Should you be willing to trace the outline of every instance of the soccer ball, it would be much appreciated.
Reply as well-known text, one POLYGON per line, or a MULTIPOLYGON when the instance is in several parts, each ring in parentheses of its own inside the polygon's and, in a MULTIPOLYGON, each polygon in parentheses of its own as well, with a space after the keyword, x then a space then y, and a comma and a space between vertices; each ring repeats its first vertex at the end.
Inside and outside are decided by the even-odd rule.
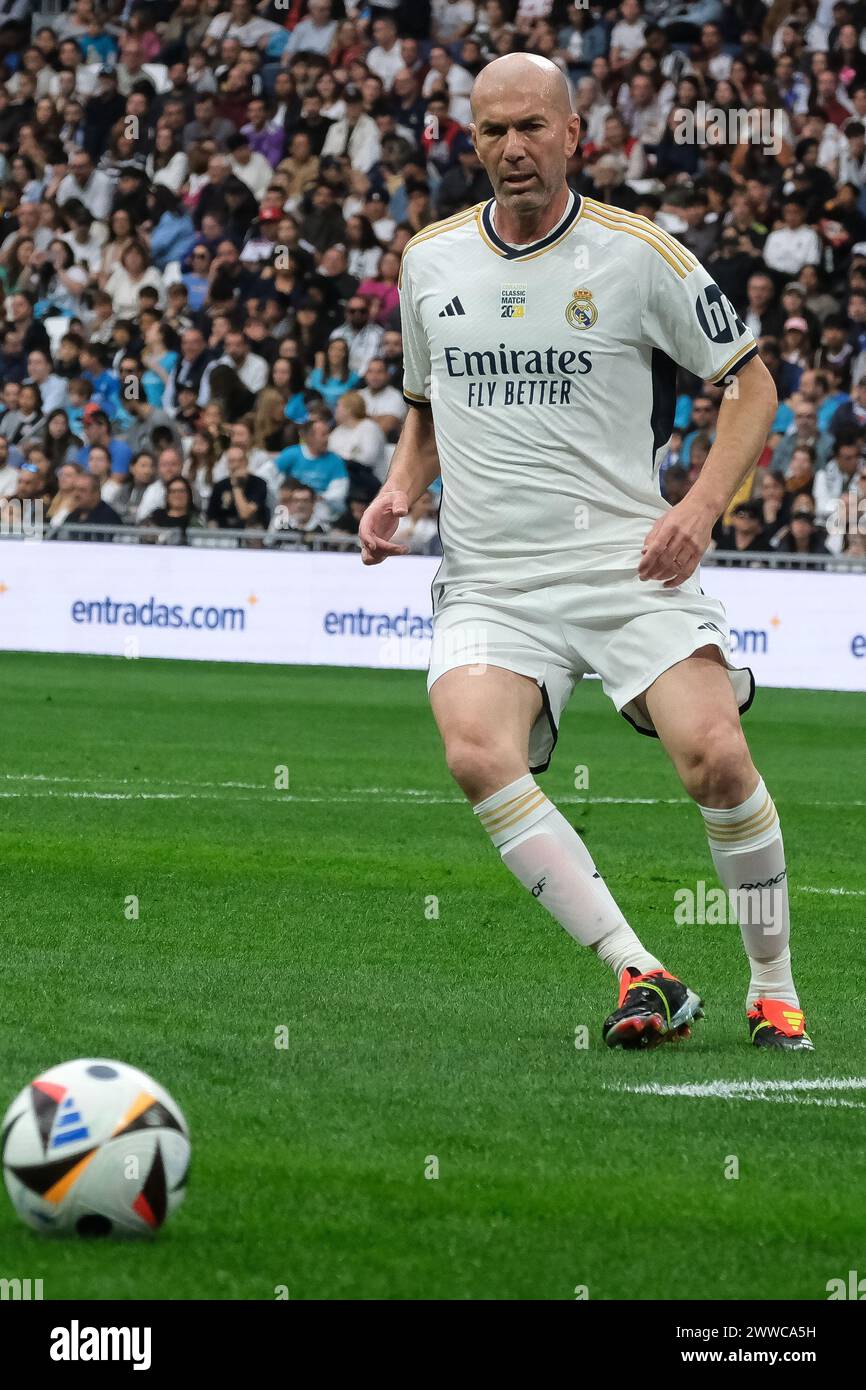
POLYGON ((189 1132, 183 1114, 169 1093, 144 1072, 120 1062, 100 1059, 77 1059, 54 1067, 40 1075, 15 1098, 6 1113, 0 1133, 0 1154, 7 1191, 20 1218, 37 1231, 73 1233, 84 1236, 154 1233, 183 1200, 190 1158, 189 1132))

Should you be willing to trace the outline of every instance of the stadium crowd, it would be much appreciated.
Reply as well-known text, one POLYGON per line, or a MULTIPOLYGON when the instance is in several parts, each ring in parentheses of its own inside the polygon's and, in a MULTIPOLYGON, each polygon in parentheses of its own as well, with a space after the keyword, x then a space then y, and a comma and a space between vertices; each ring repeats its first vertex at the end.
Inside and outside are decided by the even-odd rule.
MULTIPOLYGON (((123 524, 186 536, 190 528, 264 531, 317 545, 332 534, 350 538, 384 475, 404 417, 398 277, 403 247, 424 226, 492 195, 468 134, 472 79, 491 58, 520 49, 542 54, 561 66, 582 119, 581 145, 568 170, 572 189, 659 222, 703 261, 752 331, 778 387, 780 405, 766 450, 716 530, 715 545, 725 551, 866 555, 866 4, 811 0, 622 0, 618 5, 539 0, 384 0, 377 4, 313 0, 75 0, 35 14, 25 0, 0 1, 0 525, 14 515, 14 503, 42 501, 47 530, 123 524)), ((661 467, 661 488, 671 503, 685 495, 708 456, 723 389, 680 373, 672 442, 661 467)), ((400 535, 414 553, 438 553, 434 490, 415 506, 400 535)))

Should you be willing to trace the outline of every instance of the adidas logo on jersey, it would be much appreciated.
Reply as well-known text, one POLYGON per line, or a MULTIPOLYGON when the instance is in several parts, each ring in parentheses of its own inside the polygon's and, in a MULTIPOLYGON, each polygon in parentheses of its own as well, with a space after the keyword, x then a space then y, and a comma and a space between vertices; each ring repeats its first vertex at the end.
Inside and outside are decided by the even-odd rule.
POLYGON ((455 296, 438 315, 440 317, 448 317, 465 315, 465 311, 458 296, 455 296))

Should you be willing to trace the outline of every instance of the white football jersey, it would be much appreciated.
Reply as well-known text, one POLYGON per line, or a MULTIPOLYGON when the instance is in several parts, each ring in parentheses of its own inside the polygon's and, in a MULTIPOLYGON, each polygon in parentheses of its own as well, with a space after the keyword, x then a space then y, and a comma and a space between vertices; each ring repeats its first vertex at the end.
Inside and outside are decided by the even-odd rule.
POLYGON ((501 594, 576 579, 609 583, 634 577, 646 533, 667 507, 660 494, 657 469, 672 435, 677 364, 705 380, 722 384, 757 353, 756 341, 708 273, 678 241, 644 218, 573 194, 559 224, 541 241, 516 248, 498 238, 492 199, 423 229, 405 247, 401 275, 404 393, 408 402, 432 407, 443 487, 440 527, 444 557, 434 590, 435 605, 470 593, 501 594))

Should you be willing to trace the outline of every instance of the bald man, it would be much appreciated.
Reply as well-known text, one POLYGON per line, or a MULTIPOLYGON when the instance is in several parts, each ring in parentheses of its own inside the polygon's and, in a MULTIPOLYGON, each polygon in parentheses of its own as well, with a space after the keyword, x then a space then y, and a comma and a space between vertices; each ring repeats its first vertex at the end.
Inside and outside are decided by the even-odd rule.
POLYGON ((584 844, 534 780, 549 764, 561 715, 580 677, 593 671, 631 726, 660 740, 703 818, 714 865, 726 888, 752 970, 746 1005, 748 1035, 754 1046, 811 1049, 791 972, 785 859, 776 808, 749 754, 739 718, 755 692, 752 673, 732 666, 723 606, 701 591, 697 571, 713 528, 763 448, 776 406, 776 392, 749 330, 693 254, 649 220, 571 193, 565 168, 578 143, 579 125, 560 69, 541 57, 508 54, 482 70, 473 88, 471 137, 494 188, 494 198, 422 230, 406 245, 400 279, 407 415, 386 482, 361 522, 362 559, 370 565, 407 550, 392 540, 397 525, 441 471, 443 561, 433 586, 434 642, 427 687, 450 769, 508 868, 569 933, 610 967, 619 983, 619 1002, 601 1030, 608 1045, 642 1049, 689 1033, 703 1001, 644 946, 615 903, 584 844), (672 434, 677 366, 726 388, 711 452, 691 492, 672 508, 659 495, 658 469, 672 434))

